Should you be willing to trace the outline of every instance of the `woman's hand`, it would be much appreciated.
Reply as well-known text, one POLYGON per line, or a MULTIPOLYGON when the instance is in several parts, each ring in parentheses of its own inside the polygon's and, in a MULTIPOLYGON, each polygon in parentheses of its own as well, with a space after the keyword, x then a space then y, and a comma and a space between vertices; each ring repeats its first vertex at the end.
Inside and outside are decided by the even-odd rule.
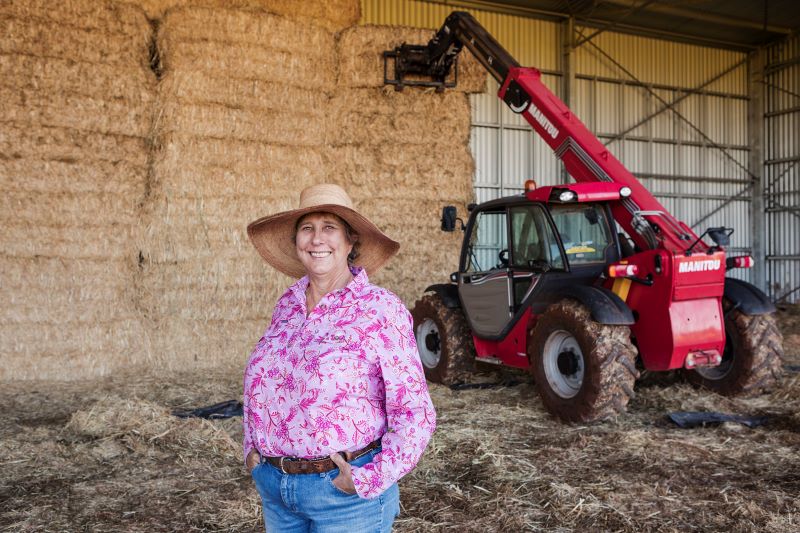
POLYGON ((252 472, 252 471, 260 462, 261 458, 259 452, 253 448, 249 453, 246 459, 246 465, 248 472, 252 472))
POLYGON ((345 461, 343 457, 338 453, 330 454, 330 457, 339 469, 339 475, 331 481, 339 489, 349 494, 356 494, 356 489, 352 477, 351 465, 345 461))

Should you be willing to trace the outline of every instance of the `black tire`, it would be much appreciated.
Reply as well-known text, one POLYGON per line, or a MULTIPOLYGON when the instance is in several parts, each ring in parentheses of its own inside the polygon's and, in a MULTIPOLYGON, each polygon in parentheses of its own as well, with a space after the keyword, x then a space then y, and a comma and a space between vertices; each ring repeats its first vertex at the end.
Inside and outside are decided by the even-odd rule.
POLYGON ((603 325, 592 320, 589 310, 577 301, 561 300, 548 308, 538 320, 536 326, 529 332, 528 355, 537 390, 546 409, 557 418, 569 422, 590 422, 612 418, 624 412, 630 399, 634 397, 634 384, 639 375, 635 365, 637 351, 630 340, 630 329, 626 326, 603 325))
POLYGON ((692 385, 711 390, 723 395, 731 396, 735 395, 750 396, 766 392, 774 388, 779 381, 782 373, 783 341, 774 314, 754 315, 747 315, 737 309, 732 310, 733 305, 728 299, 724 299, 725 323, 726 342, 722 361, 718 367, 690 370, 683 370, 684 375, 692 385))
POLYGON ((438 294, 425 294, 415 305, 411 312, 414 322, 414 330, 426 378, 433 382, 449 385, 466 381, 474 370, 475 352, 471 334, 461 309, 448 309, 438 294))

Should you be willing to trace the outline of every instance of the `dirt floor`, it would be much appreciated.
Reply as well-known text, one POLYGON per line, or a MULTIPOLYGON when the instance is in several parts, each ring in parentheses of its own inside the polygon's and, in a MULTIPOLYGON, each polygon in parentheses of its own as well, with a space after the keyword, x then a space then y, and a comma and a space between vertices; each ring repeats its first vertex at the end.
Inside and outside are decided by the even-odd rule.
MULTIPOLYGON (((693 389, 670 374, 640 385, 626 415, 615 421, 592 425, 564 425, 550 418, 542 409, 533 385, 525 374, 489 372, 475 376, 476 382, 501 382, 499 387, 457 390, 431 385, 440 425, 418 468, 401 482, 403 509, 394 531, 727 531, 797 532, 800 527, 800 306, 784 307, 780 316, 786 351, 785 376, 778 390, 755 399, 729 399, 693 389), (767 416, 769 422, 753 429, 734 423, 681 430, 665 417, 678 409, 767 416)), ((209 373, 186 373, 171 377, 127 376, 76 383, 3 384, 0 401, 0 531, 263 531, 257 495, 240 459, 241 418, 213 421, 170 417, 170 409, 202 406, 234 398, 240 394, 241 368, 209 373)))

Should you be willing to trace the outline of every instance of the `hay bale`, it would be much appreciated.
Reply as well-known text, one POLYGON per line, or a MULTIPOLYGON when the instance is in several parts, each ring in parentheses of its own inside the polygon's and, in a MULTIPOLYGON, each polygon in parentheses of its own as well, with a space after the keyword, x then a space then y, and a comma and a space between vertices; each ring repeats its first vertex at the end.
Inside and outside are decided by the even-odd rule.
POLYGON ((123 101, 131 107, 141 106, 148 107, 153 104, 153 89, 155 80, 153 73, 133 64, 121 65, 90 63, 61 58, 39 57, 22 54, 0 55, 0 86, 15 90, 23 89, 43 94, 62 94, 119 101, 123 101))
POLYGON ((350 193, 355 197, 367 199, 376 198, 387 200, 397 198, 444 201, 451 200, 463 201, 472 196, 471 181, 464 178, 473 174, 474 165, 468 148, 464 145, 444 144, 421 145, 417 144, 388 144, 333 146, 327 152, 327 160, 332 170, 331 174, 346 179, 350 193))
POLYGON ((258 12, 220 8, 209 9, 202 6, 170 10, 161 25, 159 37, 166 40, 162 49, 166 55, 173 54, 168 43, 177 42, 211 42, 220 44, 229 51, 242 44, 260 47, 271 52, 285 52, 293 55, 308 54, 325 54, 334 49, 333 33, 309 23, 307 18, 302 22, 264 12, 258 12))
POLYGON ((245 231, 247 223, 266 214, 296 207, 297 195, 287 191, 284 196, 273 196, 265 193, 257 197, 246 196, 188 197, 162 197, 153 201, 145 230, 139 237, 142 256, 148 260, 157 263, 179 262, 190 263, 195 260, 214 257, 221 261, 230 258, 242 258, 254 253, 245 231))
MULTIPOLYGON (((179 132, 171 132, 160 137, 158 141, 158 149, 156 165, 164 165, 156 171, 158 181, 165 184, 170 183, 169 178, 188 166, 196 171, 213 167, 240 172, 253 182, 253 187, 258 188, 269 184, 258 180, 254 175, 260 172, 268 172, 276 177, 285 176, 287 185, 299 176, 309 175, 313 178, 323 176, 324 170, 322 160, 324 147, 296 147, 281 145, 274 145, 230 139, 222 139, 195 137, 179 132), (297 173, 293 175, 290 170, 297 173)), ((219 184, 215 189, 217 194, 226 194, 229 189, 226 184, 219 184)), ((277 181, 272 190, 280 188, 285 184, 277 181)), ((169 187, 179 187, 183 184, 174 183, 169 187)))
POLYGON ((294 87, 290 90, 286 90, 286 85, 273 80, 243 79, 200 70, 188 70, 170 71, 160 83, 161 94, 169 95, 169 99, 174 102, 224 106, 233 109, 259 109, 271 111, 293 112, 313 109, 327 103, 327 99, 318 90, 301 87, 294 87))
POLYGON ((60 0, 56 3, 49 0, 6 0, 0 6, 0 18, 12 18, 26 21, 45 22, 64 28, 69 32, 75 29, 88 29, 145 41, 151 30, 142 9, 132 4, 107 0, 60 0))
POLYGON ((142 7, 151 19, 160 19, 172 9, 186 7, 195 8, 234 9, 243 14, 257 15, 266 12, 283 16, 289 19, 306 22, 310 21, 333 32, 356 24, 360 17, 360 3, 356 0, 315 0, 299 4, 293 0, 135 0, 136 4, 142 7))
POLYGON ((61 191, 55 194, 53 192, 13 191, 6 190, 0 201, 0 223, 14 223, 25 222, 32 225, 79 226, 88 222, 95 228, 114 225, 131 225, 136 223, 137 217, 135 210, 138 198, 109 193, 89 193, 85 191, 61 191))
POLYGON ((96 162, 102 165, 107 163, 120 164, 127 163, 144 167, 148 160, 148 149, 145 139, 122 134, 118 135, 79 130, 73 127, 60 127, 20 122, 4 122, 0 131, 0 160, 9 161, 20 159, 60 162, 67 164, 78 164, 96 162))
POLYGON ((136 307, 134 275, 138 253, 135 237, 139 206, 147 193, 148 147, 156 77, 149 69, 151 27, 140 8, 106 1, 68 0, 60 3, 10 0, 0 6, 0 97, 4 102, 0 116, 0 176, 3 258, 2 309, 0 316, 0 350, 4 354, 3 379, 59 378, 71 379, 87 375, 102 375, 144 360, 147 341, 136 307))
MULTIPOLYGON (((426 44, 436 32, 417 28, 365 25, 352 27, 343 31, 337 45, 339 70, 337 85, 343 88, 372 87, 384 87, 384 64, 383 53, 405 43, 412 44, 426 44)), ((485 92, 487 75, 484 69, 470 53, 462 53, 459 58, 458 85, 453 91, 468 93, 485 92)), ((391 61, 389 67, 389 75, 393 76, 391 61)))
POLYGON ((141 275, 143 279, 147 280, 144 284, 148 291, 157 294, 163 291, 208 291, 218 293, 230 289, 234 290, 249 289, 259 292, 281 286, 287 279, 281 274, 271 272, 259 257, 249 255, 220 260, 216 258, 202 259, 183 263, 145 264, 141 275), (149 269, 148 266, 157 266, 157 269, 149 269))
POLYGON ((295 112, 283 112, 245 109, 234 109, 220 105, 207 105, 166 102, 161 109, 156 127, 163 133, 179 132, 200 137, 258 142, 272 144, 298 146, 318 146, 325 140, 324 117, 321 110, 314 109, 295 112))
POLYGON ((271 81, 291 86, 327 90, 333 86, 335 77, 332 70, 326 67, 326 63, 333 65, 334 55, 292 54, 280 51, 271 51, 255 45, 236 45, 229 48, 210 42, 178 42, 169 44, 170 53, 164 56, 163 62, 168 72, 176 68, 172 63, 188 65, 192 64, 206 72, 237 79, 271 81))
POLYGON ((151 329, 152 357, 149 364, 152 369, 171 372, 184 371, 190 368, 212 368, 229 365, 241 367, 246 361, 256 343, 265 331, 269 323, 269 316, 254 320, 240 319, 200 320, 193 318, 188 319, 166 316, 155 322, 151 329))
POLYGON ((328 144, 332 145, 353 144, 416 144, 428 146, 435 144, 447 144, 464 145, 469 141, 470 105, 466 94, 454 92, 436 93, 432 90, 399 92, 384 88, 365 89, 340 89, 331 99, 329 118, 330 122, 328 144))
POLYGON ((147 335, 139 318, 128 318, 121 320, 77 324, 66 328, 62 323, 50 324, 0 324, 0 336, 3 340, 4 363, 0 368, 0 381, 28 380, 35 379, 75 380, 91 376, 105 376, 124 368, 131 369, 141 368, 143 363, 142 354, 147 335))
POLYGON ((72 291, 93 285, 110 289, 121 289, 130 287, 130 273, 134 264, 129 260, 85 259, 70 259, 62 257, 44 257, 40 256, 24 257, 16 257, 0 254, 0 269, 3 273, 3 290, 15 290, 17 296, 28 290, 53 290, 52 283, 55 278, 72 291))
POLYGON ((27 258, 36 257, 100 260, 130 260, 139 252, 131 247, 135 237, 132 225, 122 225, 118 226, 82 224, 78 226, 8 223, 3 229, 3 253, 11 257, 27 258))
MULTIPOLYGON (((140 163, 136 164, 123 160, 108 160, 90 161, 55 155, 53 159, 42 159, 38 157, 18 157, 7 159, 0 155, 0 188, 6 191, 24 196, 28 193, 33 193, 30 198, 43 197, 48 198, 61 194, 77 196, 80 201, 83 195, 99 197, 110 197, 126 203, 126 207, 134 207, 140 201, 143 194, 144 184, 141 178, 147 174, 147 167, 140 163)), ((62 198, 56 196, 55 202, 61 203, 62 198)))
POLYGON ((4 103, 0 122, 14 122, 39 126, 51 126, 63 128, 71 128, 98 133, 144 137, 149 133, 151 121, 151 111, 145 106, 132 106, 126 102, 59 93, 51 94, 34 90, 0 87, 0 98, 4 103))
POLYGON ((39 57, 59 58, 73 61, 114 65, 126 68, 136 64, 146 69, 149 65, 150 53, 148 45, 149 25, 143 17, 136 22, 141 25, 142 34, 134 37, 98 30, 66 27, 56 22, 40 21, 33 17, 24 19, 10 18, 0 18, 0 54, 24 54, 39 57))
MULTIPOLYGON (((106 302, 123 302, 131 297, 132 284, 120 286, 116 279, 110 284, 105 286, 98 283, 92 283, 83 286, 69 285, 62 287, 26 287, 24 292, 3 288, 0 292, 0 325, 13 324, 26 324, 31 327, 42 325, 58 325, 62 327, 68 327, 90 323, 94 324, 125 319, 130 317, 130 310, 123 306, 106 305, 106 302)), ((121 272, 114 272, 116 278, 123 276, 132 280, 132 273, 128 268, 121 272)))
POLYGON ((152 203, 167 202, 173 197, 199 198, 220 197, 257 197, 262 199, 267 209, 276 191, 289 190, 301 185, 322 182, 329 173, 324 149, 320 147, 301 147, 270 145, 252 142, 240 142, 208 138, 186 137, 172 133, 162 144, 159 160, 153 164, 156 190, 166 198, 154 198, 152 203), (235 156, 236 152, 248 155, 239 158, 235 156))
MULTIPOLYGON (((214 258, 218 261, 242 257, 250 245, 244 229, 245 223, 236 224, 228 222, 218 223, 209 223, 200 217, 182 214, 174 218, 180 223, 169 224, 170 218, 160 219, 150 224, 146 230, 142 252, 144 258, 155 263, 171 263, 190 264, 197 260, 214 258), (191 220, 185 220, 185 216, 191 216, 191 220)), ((237 204, 234 199, 230 204, 237 204)))
POLYGON ((214 10, 193 8, 173 10, 169 13, 159 28, 158 43, 164 72, 176 72, 190 65, 192 70, 200 70, 210 74, 241 80, 258 80, 305 88, 331 88, 335 83, 335 42, 332 34, 322 28, 310 26, 265 13, 245 13, 220 9, 214 10), (252 36, 246 32, 250 29, 256 33, 252 36))
POLYGON ((141 304, 154 317, 169 320, 177 319, 190 321, 236 321, 240 320, 261 321, 271 314, 271 308, 274 303, 273 295, 286 289, 286 281, 283 276, 269 275, 262 264, 241 266, 245 259, 220 261, 214 258, 185 264, 162 265, 154 264, 144 270, 141 283, 147 288, 141 299, 141 304))

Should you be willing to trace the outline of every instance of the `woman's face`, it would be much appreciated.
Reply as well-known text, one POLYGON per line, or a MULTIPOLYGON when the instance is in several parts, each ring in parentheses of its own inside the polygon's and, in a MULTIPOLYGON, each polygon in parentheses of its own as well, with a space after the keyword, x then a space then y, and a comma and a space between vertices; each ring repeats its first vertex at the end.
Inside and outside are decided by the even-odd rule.
POLYGON ((340 271, 348 268, 348 256, 354 246, 347 239, 344 222, 335 215, 327 213, 313 213, 303 217, 298 224, 295 241, 297 255, 309 275, 324 275, 340 271))

